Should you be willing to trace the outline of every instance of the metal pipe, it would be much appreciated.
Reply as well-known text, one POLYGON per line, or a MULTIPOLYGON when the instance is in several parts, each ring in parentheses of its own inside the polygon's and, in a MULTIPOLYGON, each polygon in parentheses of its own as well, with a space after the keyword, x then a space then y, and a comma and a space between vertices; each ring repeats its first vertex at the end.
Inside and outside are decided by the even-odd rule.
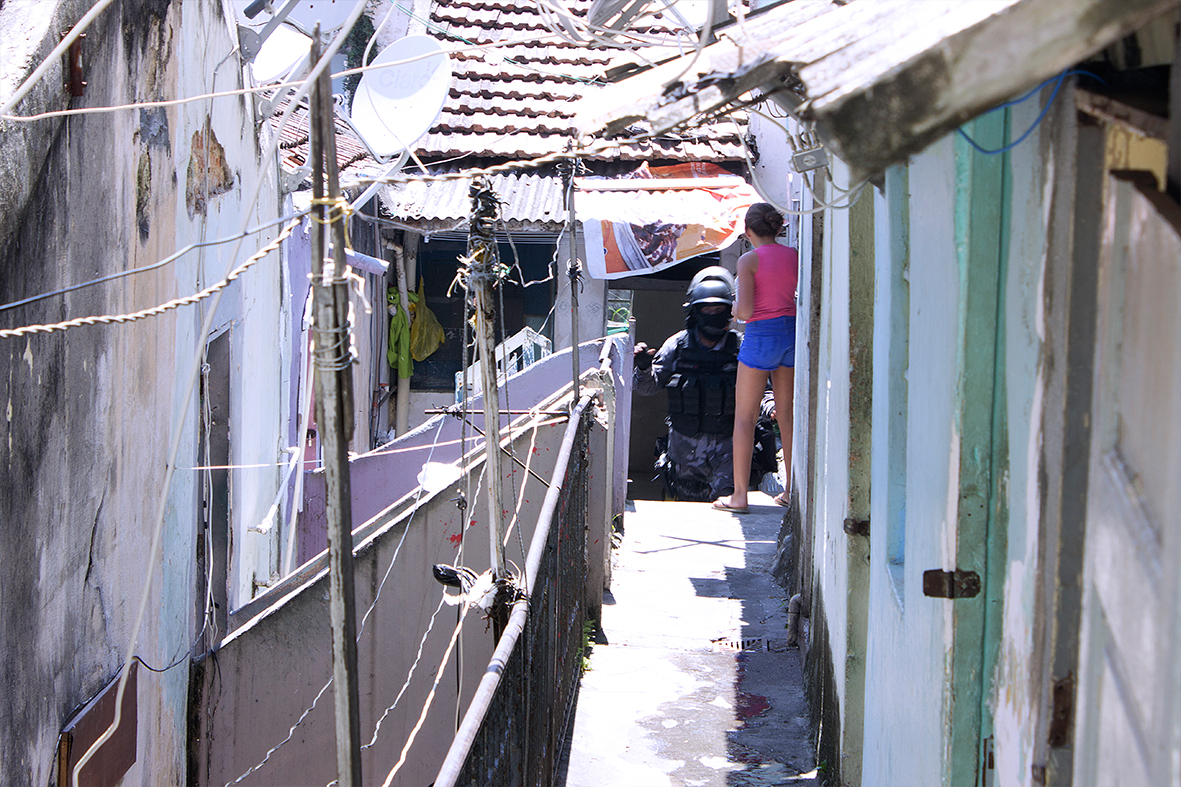
MULTIPOLYGON (((404 378, 397 374, 395 406, 395 431, 398 437, 406 434, 409 430, 409 406, 410 378, 404 378)), ((410 324, 409 300, 408 296, 409 288, 403 247, 395 244, 392 249, 395 257, 395 269, 400 306, 410 324)))
MULTIPOLYGON (((435 787, 454 787, 489 708, 505 667, 524 629, 538 571, 546 548, 562 487, 559 482, 548 488, 531 542, 524 573, 527 584, 525 596, 514 603, 507 624, 444 761, 434 782, 435 787)), ((565 476, 583 413, 592 401, 589 396, 580 399, 574 409, 557 457, 552 478, 559 479, 565 476)))

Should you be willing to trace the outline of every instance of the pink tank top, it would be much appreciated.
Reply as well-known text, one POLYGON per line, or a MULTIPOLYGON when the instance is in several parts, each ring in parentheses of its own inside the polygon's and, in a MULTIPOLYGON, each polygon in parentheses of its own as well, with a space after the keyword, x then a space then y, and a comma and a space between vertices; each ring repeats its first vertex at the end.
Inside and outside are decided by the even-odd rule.
POLYGON ((757 248, 758 264, 754 276, 753 314, 748 322, 770 319, 783 316, 792 316, 796 315, 795 295, 798 279, 798 253, 796 249, 771 242, 757 248))

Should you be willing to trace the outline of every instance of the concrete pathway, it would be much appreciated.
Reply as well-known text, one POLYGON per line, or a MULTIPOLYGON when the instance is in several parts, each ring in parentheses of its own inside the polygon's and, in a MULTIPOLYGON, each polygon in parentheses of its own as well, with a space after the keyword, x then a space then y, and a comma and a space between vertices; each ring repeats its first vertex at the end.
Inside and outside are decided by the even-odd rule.
POLYGON ((786 648, 786 596, 769 574, 784 510, 762 493, 751 493, 751 514, 737 515, 712 510, 708 504, 647 501, 629 502, 622 543, 616 554, 611 593, 605 594, 601 626, 607 643, 595 644, 579 691, 565 773, 565 787, 693 787, 816 784, 813 743, 802 686, 802 650, 786 648))

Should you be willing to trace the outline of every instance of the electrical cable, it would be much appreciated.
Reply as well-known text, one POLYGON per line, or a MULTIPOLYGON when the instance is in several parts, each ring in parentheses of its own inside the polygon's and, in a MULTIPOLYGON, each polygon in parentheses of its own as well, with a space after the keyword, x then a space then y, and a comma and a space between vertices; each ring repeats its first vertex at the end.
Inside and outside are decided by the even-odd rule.
POLYGON ((421 713, 416 723, 412 729, 403 747, 400 757, 383 782, 381 787, 390 787, 394 777, 405 763, 408 753, 424 723, 435 696, 438 685, 443 676, 446 665, 461 633, 469 606, 466 602, 460 606, 459 621, 453 633, 450 641, 435 675, 435 679, 426 699, 421 713))
MULTIPOLYGON (((183 394, 178 400, 178 411, 173 425, 171 443, 168 450, 164 476, 154 518, 153 536, 144 571, 145 580, 137 614, 131 631, 121 674, 116 691, 114 717, 111 723, 81 756, 73 770, 71 781, 73 787, 79 787, 80 772, 112 735, 121 722, 123 701, 130 670, 131 660, 146 610, 154 572, 156 567, 171 484, 181 440, 185 432, 183 425, 205 353, 205 337, 209 334, 222 290, 214 296, 211 307, 203 321, 199 335, 199 344, 190 367, 183 394)), ((325 70, 338 49, 343 45, 346 34, 364 9, 364 4, 357 3, 341 30, 313 69, 301 91, 307 93, 313 81, 325 70)), ((245 203, 253 208, 261 192, 262 180, 278 147, 280 134, 276 134, 262 159, 253 193, 245 203)), ((229 259, 236 259, 242 241, 238 241, 229 259)), ((280 125, 284 124, 290 116, 290 110, 280 119, 280 125)), ((249 216, 244 214, 243 230, 248 226, 249 216)))
POLYGON ((382 724, 387 717, 397 706, 410 684, 414 673, 422 657, 425 644, 439 614, 446 602, 446 591, 444 591, 437 607, 431 616, 427 627, 421 638, 415 658, 411 665, 406 678, 397 694, 393 703, 384 711, 375 724, 373 733, 369 742, 361 746, 362 750, 368 749, 376 744, 382 724))
MULTIPOLYGON (((813 214, 828 210, 842 210, 851 208, 859 199, 868 180, 863 181, 855 186, 850 187, 849 195, 856 191, 849 203, 845 205, 825 204, 804 210, 794 210, 781 205, 768 194, 760 182, 745 139, 740 137, 743 153, 748 169, 752 186, 763 200, 785 214, 800 216, 813 214)), ((811 185, 804 176, 804 181, 815 199, 811 185)))
POLYGON ((298 224, 298 220, 291 222, 271 243, 261 249, 228 274, 224 279, 197 293, 172 300, 146 309, 131 313, 102 315, 77 318, 53 324, 28 325, 12 329, 0 329, 0 339, 11 338, 33 334, 57 332, 84 325, 105 324, 123 324, 159 315, 181 307, 198 303, 221 292, 249 269, 271 252, 276 250, 298 224))
POLYGON ((956 127, 958 134, 962 137, 977 151, 985 155, 999 155, 1010 151, 1025 141, 1045 118, 1057 95, 1066 77, 1073 75, 1087 75, 1105 84, 1105 80, 1089 71, 1081 70, 1067 69, 1055 77, 1043 82, 1018 99, 1006 102, 982 114, 986 114, 1011 107, 1022 103, 1040 92, 1045 87, 1053 81, 1054 87, 1049 97, 1036 118, 1026 131, 1019 136, 1016 140, 1000 148, 993 150, 987 149, 981 146, 960 127, 956 127))
POLYGON ((81 289, 93 285, 157 269, 178 259, 193 250, 228 243, 260 232, 271 227, 304 215, 308 211, 302 211, 277 218, 248 229, 241 233, 212 240, 192 243, 154 263, 91 280, 39 295, 0 305, 0 312, 81 289))
MULTIPOLYGON (((212 99, 273 93, 272 98, 280 91, 303 85, 304 79, 202 94, 174 99, 134 102, 114 105, 55 110, 29 115, 0 114, 0 120, 25 123, 61 117, 106 114, 117 112, 155 108, 168 108, 212 99)), ((331 73, 333 80, 398 66, 437 56, 438 52, 430 52, 384 63, 362 66, 331 73)), ((467 46, 444 48, 443 53, 449 55, 503 48, 525 44, 537 44, 539 40, 535 39, 515 39, 484 44, 471 43, 467 46)))
POLYGON ((42 62, 22 83, 14 92, 0 107, 0 117, 4 116, 25 97, 54 64, 60 63, 60 59, 87 28, 114 0, 98 0, 84 16, 76 23, 42 62))
MULTIPOLYGON (((557 0, 535 0, 535 4, 542 18, 542 24, 552 33, 568 43, 582 47, 597 45, 606 48, 612 48, 632 52, 648 66, 655 66, 653 62, 637 51, 639 47, 657 47, 669 45, 669 37, 651 33, 641 33, 629 28, 618 29, 601 25, 590 24, 586 19, 573 13, 557 0), (630 38, 630 42, 618 41, 615 36, 630 38), (563 21, 570 22, 564 26, 563 21), (579 37, 581 33, 585 39, 579 37)), ((682 31, 678 30, 672 38, 679 44, 682 31)), ((666 10, 673 5, 665 3, 666 10)), ((641 10, 635 17, 643 15, 641 10)))
POLYGON ((677 75, 663 83, 666 88, 681 82, 682 77, 691 70, 697 62, 708 41, 712 36, 715 12, 719 0, 708 0, 707 16, 704 27, 698 34, 695 48, 689 61, 677 75))
MULTIPOLYGON (((418 510, 418 503, 424 491, 419 485, 414 505, 411 510, 410 517, 397 545, 372 601, 359 622, 357 636, 358 643, 364 632, 368 618, 375 608, 397 559, 418 510)), ((333 683, 331 675, 313 700, 312 704, 304 711, 290 728, 287 736, 281 741, 267 751, 262 759, 233 781, 227 783, 225 787, 237 784, 264 766, 275 753, 293 737, 295 731, 303 721, 315 708, 320 698, 333 683)), ((445 419, 439 418, 439 425, 427 459, 428 464, 438 442, 445 419)))

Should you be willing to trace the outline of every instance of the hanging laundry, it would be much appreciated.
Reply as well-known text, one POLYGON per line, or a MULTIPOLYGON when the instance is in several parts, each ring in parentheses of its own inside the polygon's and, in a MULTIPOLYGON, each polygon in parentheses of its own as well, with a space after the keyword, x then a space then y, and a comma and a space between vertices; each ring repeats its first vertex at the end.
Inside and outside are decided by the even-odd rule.
POLYGON ((422 361, 435 352, 439 345, 445 341, 445 331, 431 310, 425 304, 424 281, 421 277, 417 295, 411 294, 417 306, 411 306, 414 316, 411 326, 409 338, 412 358, 416 361, 422 361))
MULTIPOLYGON (((413 365, 410 348, 411 340, 411 318, 401 307, 401 300, 398 288, 392 287, 387 289, 388 312, 391 316, 387 354, 387 360, 391 368, 395 369, 399 378, 410 378, 413 373, 413 365)), ((417 293, 409 292, 408 296, 411 311, 414 309, 419 297, 417 293)))

